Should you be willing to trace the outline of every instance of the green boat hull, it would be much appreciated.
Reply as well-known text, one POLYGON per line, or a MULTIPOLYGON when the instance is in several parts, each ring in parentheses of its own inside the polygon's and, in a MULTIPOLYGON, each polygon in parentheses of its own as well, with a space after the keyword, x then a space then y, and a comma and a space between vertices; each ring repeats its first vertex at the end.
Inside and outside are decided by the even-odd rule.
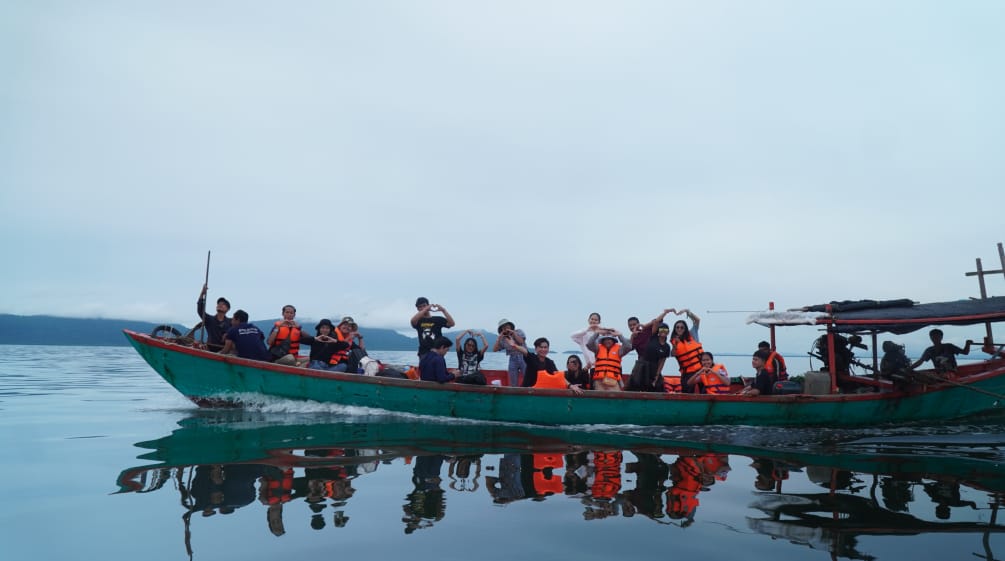
POLYGON ((765 396, 753 398, 736 395, 661 394, 591 391, 579 396, 565 390, 446 384, 336 373, 275 365, 205 352, 127 330, 126 337, 152 368, 180 393, 201 405, 235 402, 254 394, 442 417, 552 425, 599 424, 628 425, 855 426, 957 419, 1003 410, 1005 386, 1005 361, 992 361, 972 366, 954 383, 931 385, 908 392, 898 391, 863 394, 765 396))

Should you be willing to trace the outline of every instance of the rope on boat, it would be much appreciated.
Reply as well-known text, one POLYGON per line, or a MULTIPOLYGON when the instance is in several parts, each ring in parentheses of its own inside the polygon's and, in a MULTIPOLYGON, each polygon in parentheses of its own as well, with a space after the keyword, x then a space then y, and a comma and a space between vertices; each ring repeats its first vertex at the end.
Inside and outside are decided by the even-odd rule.
POLYGON ((990 396, 998 399, 1005 400, 1005 394, 1002 394, 974 387, 968 384, 964 384, 937 374, 933 372, 915 372, 914 375, 918 381, 927 382, 940 382, 964 388, 972 391, 990 396))

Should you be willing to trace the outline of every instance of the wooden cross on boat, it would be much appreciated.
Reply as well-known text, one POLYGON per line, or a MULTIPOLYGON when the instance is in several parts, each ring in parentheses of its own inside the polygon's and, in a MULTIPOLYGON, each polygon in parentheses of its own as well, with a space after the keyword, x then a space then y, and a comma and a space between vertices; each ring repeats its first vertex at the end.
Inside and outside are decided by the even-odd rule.
MULTIPOLYGON (((980 292, 980 299, 985 301, 988 297, 984 277, 989 275, 1002 274, 1005 276, 1005 249, 1002 242, 998 242, 997 247, 1000 264, 1000 269, 984 270, 981 258, 976 258, 976 271, 968 272, 964 274, 967 276, 978 276, 980 292)), ((991 322, 985 322, 986 328, 985 346, 997 350, 998 347, 994 344, 991 322)))

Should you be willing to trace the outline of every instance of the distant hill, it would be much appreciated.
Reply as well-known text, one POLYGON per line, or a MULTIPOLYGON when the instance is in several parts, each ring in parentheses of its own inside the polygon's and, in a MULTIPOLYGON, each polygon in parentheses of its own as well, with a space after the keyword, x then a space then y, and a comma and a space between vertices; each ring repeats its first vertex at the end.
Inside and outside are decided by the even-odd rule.
MULTIPOLYGON (((121 332, 125 329, 148 334, 156 327, 164 324, 129 320, 73 318, 41 315, 27 316, 0 314, 0 344, 17 345, 127 346, 128 342, 121 332)), ((394 351, 413 350, 417 348, 416 339, 405 336, 391 329, 363 328, 361 333, 365 334, 367 349, 394 351)), ((275 320, 254 322, 264 332, 268 333, 275 320)), ((173 324, 179 332, 186 333, 191 327, 173 324)), ((303 324, 306 330, 313 334, 314 321, 303 324)), ((485 332, 489 345, 494 343, 494 335, 485 332)), ((453 340, 455 333, 444 333, 453 340)))

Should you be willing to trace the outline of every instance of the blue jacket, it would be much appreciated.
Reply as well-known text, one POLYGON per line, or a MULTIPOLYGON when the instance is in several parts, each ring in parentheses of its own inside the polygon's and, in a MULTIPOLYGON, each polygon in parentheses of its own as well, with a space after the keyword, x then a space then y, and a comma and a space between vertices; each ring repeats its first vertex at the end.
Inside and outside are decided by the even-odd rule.
POLYGON ((444 357, 434 351, 430 351, 421 358, 419 365, 420 375, 420 379, 426 381, 432 381, 442 383, 448 382, 453 380, 454 376, 447 371, 446 363, 444 357))

